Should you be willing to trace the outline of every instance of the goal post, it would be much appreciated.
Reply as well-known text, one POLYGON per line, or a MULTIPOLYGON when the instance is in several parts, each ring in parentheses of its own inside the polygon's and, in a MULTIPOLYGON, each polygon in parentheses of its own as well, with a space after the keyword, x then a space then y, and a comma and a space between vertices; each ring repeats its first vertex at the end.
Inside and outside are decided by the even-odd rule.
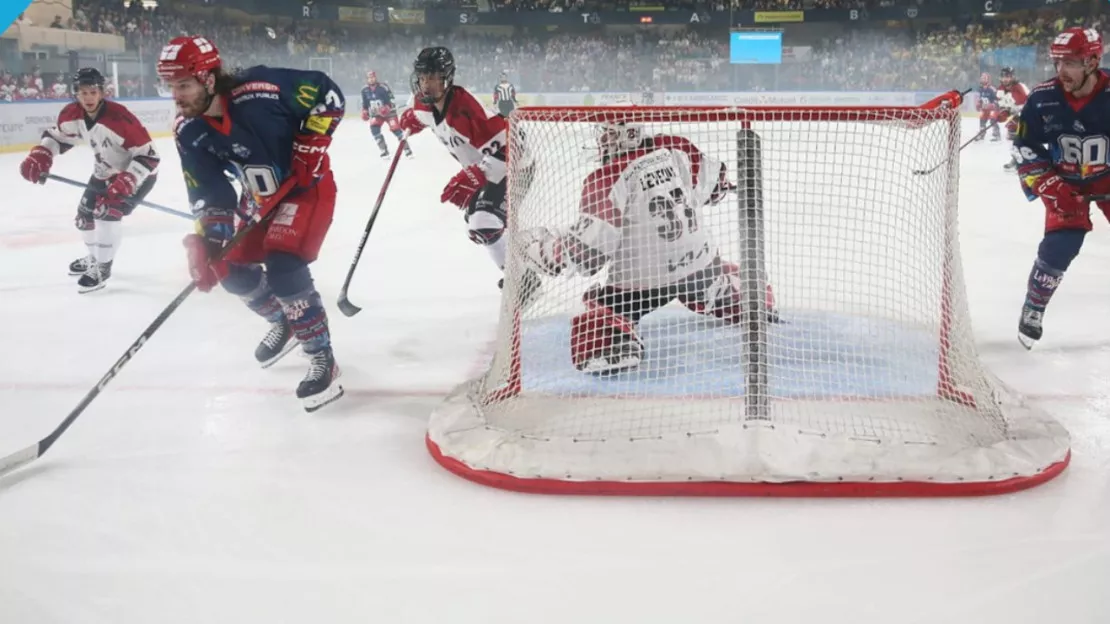
MULTIPOLYGON (((961 268, 957 227, 960 134, 958 112, 949 109, 796 107, 520 107, 509 116, 508 252, 496 349, 486 373, 459 386, 431 416, 426 442, 430 453, 445 468, 478 483, 520 491, 574 494, 860 496, 978 495, 1014 491, 1042 483, 1063 471, 1070 458, 1068 432, 1045 412, 1025 402, 981 365, 976 351, 961 268), (694 144, 705 163, 721 163, 736 191, 682 204, 687 219, 673 220, 674 212, 632 212, 632 199, 614 200, 622 230, 621 247, 601 270, 538 275, 525 247, 537 231, 570 233, 582 216, 584 181, 604 163, 589 157, 602 123, 636 128, 654 141, 642 153, 655 154, 676 137, 694 144), (571 354, 583 344, 601 344, 617 334, 640 344, 643 358, 608 374, 588 373, 571 354), (699 241, 697 251, 663 261, 670 244, 686 235, 699 241), (617 318, 621 331, 588 323, 599 307, 617 318), (910 173, 946 160, 948 165, 925 177, 910 173)), ((656 194, 649 176, 634 193, 656 194)))

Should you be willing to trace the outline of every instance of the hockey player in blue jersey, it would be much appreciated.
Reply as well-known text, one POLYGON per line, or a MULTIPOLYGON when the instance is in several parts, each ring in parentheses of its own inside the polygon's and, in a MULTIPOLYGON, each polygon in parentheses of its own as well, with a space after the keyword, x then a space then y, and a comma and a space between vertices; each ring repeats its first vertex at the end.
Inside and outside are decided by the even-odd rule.
MULTIPOLYGON (((398 117, 395 109, 393 92, 386 83, 377 81, 376 72, 370 71, 367 75, 367 84, 362 90, 362 111, 361 116, 363 121, 369 121, 372 135, 381 151, 380 156, 384 159, 390 158, 390 154, 380 126, 386 124, 397 139, 401 140, 403 133, 398 124, 398 117)), ((411 158, 413 153, 406 142, 403 146, 405 157, 411 158)))
POLYGON ((224 73, 217 48, 202 36, 175 37, 162 51, 157 68, 159 76, 168 83, 180 113, 174 132, 197 231, 184 239, 192 278, 199 290, 207 292, 219 283, 272 325, 254 354, 263 367, 271 366, 299 343, 311 360, 309 371, 295 392, 310 412, 339 398, 343 392, 332 348, 327 316, 308 266, 316 258, 331 221, 337 192, 327 151, 346 106, 340 88, 324 73, 257 66, 235 75, 224 73), (219 261, 213 259, 236 232, 236 216, 259 205, 254 199, 272 196, 292 177, 296 186, 274 206, 272 219, 257 226, 219 261), (233 173, 244 186, 241 199, 226 174, 233 173))
MULTIPOLYGON (((1110 75, 1099 67, 1103 51, 1102 37, 1097 30, 1075 27, 1060 33, 1050 46, 1050 55, 1056 66, 1057 77, 1034 87, 1021 113, 1012 151, 1023 189, 1031 201, 1039 196, 1046 209, 1045 233, 1028 280, 1026 295, 1019 324, 1019 340, 1028 350, 1042 335, 1042 323, 1045 310, 1070 264, 1078 254, 1086 235, 1092 228, 1089 196, 1110 193, 1110 75)), ((1096 205, 1110 220, 1110 201, 1097 201, 1096 205)))

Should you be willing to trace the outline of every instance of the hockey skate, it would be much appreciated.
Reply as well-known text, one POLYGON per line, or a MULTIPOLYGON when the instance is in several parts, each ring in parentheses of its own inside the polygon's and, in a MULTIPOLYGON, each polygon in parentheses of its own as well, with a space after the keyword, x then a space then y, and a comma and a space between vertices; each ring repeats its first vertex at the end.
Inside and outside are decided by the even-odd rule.
POLYGON ((410 160, 414 158, 414 155, 412 151, 409 147, 408 147, 407 142, 404 147, 404 155, 406 159, 410 159, 410 160))
POLYGON ((1042 338, 1043 330, 1042 324, 1044 312, 1043 308, 1037 308, 1026 303, 1023 307, 1018 329, 1018 339, 1024 348, 1028 350, 1032 349, 1033 345, 1042 338))
POLYGON ((1016 160, 1012 159, 1002 167, 1006 171, 1015 171, 1017 168, 1017 164, 1016 160))
POLYGON ((342 397, 344 392, 343 388, 338 382, 340 375, 340 370, 335 361, 333 351, 329 348, 311 355, 310 369, 298 386, 296 393, 303 403, 305 411, 313 412, 342 397))
POLYGON ((625 334, 616 336, 613 343, 604 349, 592 355, 585 361, 578 364, 578 369, 583 372, 603 377, 620 373, 638 367, 642 361, 644 353, 643 343, 637 337, 625 334))
POLYGON ((390 152, 386 149, 387 150, 382 150, 380 154, 380 158, 383 160, 388 160, 392 157, 391 156, 390 152))
POLYGON ((279 322, 272 323, 270 328, 257 347, 255 353, 256 359, 262 368, 268 368, 277 362, 294 349, 300 343, 294 338, 294 334, 287 320, 283 319, 279 322))
POLYGON ((68 275, 73 276, 78 276, 82 275, 87 271, 90 264, 95 262, 91 256, 86 256, 70 262, 68 275))
POLYGON ((100 263, 93 261, 87 268, 78 281, 78 287, 79 293, 84 294, 96 291, 105 287, 107 281, 111 276, 111 272, 112 262, 100 263))

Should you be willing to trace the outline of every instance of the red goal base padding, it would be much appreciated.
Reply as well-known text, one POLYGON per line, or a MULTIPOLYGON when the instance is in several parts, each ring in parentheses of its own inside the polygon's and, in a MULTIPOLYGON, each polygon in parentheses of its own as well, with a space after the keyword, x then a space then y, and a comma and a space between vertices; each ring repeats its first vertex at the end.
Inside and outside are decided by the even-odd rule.
POLYGON ((707 481, 660 482, 628 481, 577 481, 537 478, 526 478, 472 468, 453 458, 444 455, 436 444, 426 435, 426 446, 435 461, 452 473, 481 485, 524 493, 567 495, 648 496, 793 497, 943 497, 978 496, 1006 494, 1038 486, 1054 478, 1066 469, 1071 459, 1071 451, 1060 461, 1050 465, 1036 475, 979 482, 852 481, 834 482, 787 482, 783 483, 707 481))

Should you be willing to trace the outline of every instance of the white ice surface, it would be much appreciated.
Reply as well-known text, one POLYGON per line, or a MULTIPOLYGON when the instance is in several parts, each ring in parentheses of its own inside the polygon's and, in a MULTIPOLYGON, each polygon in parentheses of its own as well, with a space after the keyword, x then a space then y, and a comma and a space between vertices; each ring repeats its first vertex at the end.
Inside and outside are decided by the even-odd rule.
MULTIPOLYGON (((1025 282, 1041 234, 1043 214, 1039 204, 1028 204, 1001 165, 1008 158, 1005 144, 977 143, 963 153, 961 234, 974 326, 983 358, 996 374, 1052 412, 1072 432, 1074 456, 1067 473, 1038 489, 998 498, 949 500, 698 500, 535 497, 484 489, 436 467, 422 446, 427 415, 453 385, 484 368, 497 322, 497 274, 485 253, 467 240, 459 212, 437 201, 456 165, 428 134, 414 138, 415 161, 402 161, 351 291, 364 313, 348 320, 332 306, 386 169, 362 124, 348 121, 332 147, 340 192, 336 219, 314 274, 327 303, 348 396, 310 417, 292 397, 306 361, 293 355, 265 372, 253 365, 251 353, 265 326, 227 293, 196 294, 180 309, 45 457, 0 482, 0 623, 44 624, 364 622, 507 623, 729 622, 760 623, 1099 623, 1110 621, 1110 323, 1110 231, 1101 217, 1048 312, 1045 340, 1029 354, 1013 338, 1025 282)), ((0 155, 0 325, 6 349, 0 368, 0 454, 12 452, 49 433, 187 280, 180 239, 191 224, 141 207, 125 224, 125 239, 107 290, 79 296, 65 266, 84 251, 71 222, 80 190, 54 183, 35 188, 18 178, 19 154, 0 155)), ((184 188, 171 140, 160 140, 164 173, 149 199, 185 211, 184 188)), ((57 160, 56 173, 82 180, 90 170, 91 152, 81 147, 57 160)))

